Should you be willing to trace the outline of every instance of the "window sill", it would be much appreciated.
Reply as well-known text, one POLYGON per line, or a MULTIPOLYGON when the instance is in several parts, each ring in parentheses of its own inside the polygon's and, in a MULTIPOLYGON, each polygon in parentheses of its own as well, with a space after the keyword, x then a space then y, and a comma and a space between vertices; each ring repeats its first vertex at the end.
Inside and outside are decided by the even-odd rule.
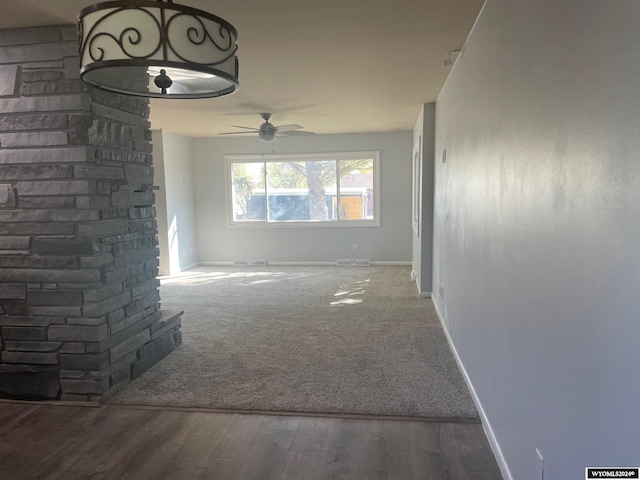
POLYGON ((235 222, 228 222, 228 228, 316 228, 373 228, 380 227, 380 222, 376 220, 372 220, 370 221, 335 221, 331 222, 327 221, 319 221, 315 222, 311 221, 306 221, 302 222, 298 221, 289 221, 271 222, 257 221, 235 222))

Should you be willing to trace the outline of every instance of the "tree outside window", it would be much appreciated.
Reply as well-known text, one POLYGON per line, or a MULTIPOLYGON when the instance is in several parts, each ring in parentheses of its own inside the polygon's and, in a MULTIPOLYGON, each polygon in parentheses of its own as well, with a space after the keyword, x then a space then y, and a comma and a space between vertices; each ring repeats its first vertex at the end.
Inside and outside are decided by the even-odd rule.
POLYGON ((232 223, 254 223, 258 222, 275 223, 307 222, 324 223, 377 223, 376 208, 377 152, 367 152, 367 155, 339 154, 324 154, 297 156, 278 156, 260 161, 245 157, 238 159, 227 157, 230 168, 232 217, 232 223))

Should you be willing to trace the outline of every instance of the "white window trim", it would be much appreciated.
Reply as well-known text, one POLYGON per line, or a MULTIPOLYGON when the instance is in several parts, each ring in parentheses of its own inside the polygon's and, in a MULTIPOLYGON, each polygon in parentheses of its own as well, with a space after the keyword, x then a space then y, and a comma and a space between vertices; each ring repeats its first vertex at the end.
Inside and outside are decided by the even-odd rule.
POLYGON ((381 210, 380 205, 380 151, 349 151, 347 152, 334 152, 291 154, 268 154, 224 155, 225 167, 225 189, 227 225, 230 228, 343 228, 380 227, 381 210), (233 219, 232 176, 231 163, 260 163, 282 161, 294 162, 293 161, 351 160, 358 158, 373 158, 374 220, 343 220, 270 222, 265 220, 247 221, 238 222, 233 219))

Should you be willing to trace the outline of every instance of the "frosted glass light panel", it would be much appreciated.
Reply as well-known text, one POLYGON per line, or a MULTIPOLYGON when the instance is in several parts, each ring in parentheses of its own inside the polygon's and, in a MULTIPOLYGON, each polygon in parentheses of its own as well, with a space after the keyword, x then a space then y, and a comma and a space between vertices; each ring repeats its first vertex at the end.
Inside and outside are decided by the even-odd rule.
POLYGON ((231 24, 219 17, 191 7, 162 1, 129 0, 97 3, 82 10, 78 17, 80 40, 80 78, 90 85, 113 92, 146 97, 173 98, 207 98, 231 94, 238 89, 237 31, 231 24))

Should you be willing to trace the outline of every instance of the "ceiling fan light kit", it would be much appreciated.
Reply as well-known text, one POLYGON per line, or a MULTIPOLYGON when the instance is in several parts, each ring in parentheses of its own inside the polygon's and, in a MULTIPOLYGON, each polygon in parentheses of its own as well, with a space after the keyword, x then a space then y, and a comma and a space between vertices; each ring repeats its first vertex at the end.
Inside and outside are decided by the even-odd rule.
POLYGON ((316 132, 303 131, 301 125, 296 124, 292 124, 276 126, 269 122, 273 114, 270 113, 261 113, 260 116, 266 121, 258 128, 235 125, 230 125, 233 127, 247 130, 248 131, 232 132, 223 132, 218 135, 258 134, 260 140, 264 142, 271 142, 275 141, 278 135, 314 135, 316 132))
POLYGON ((163 98, 206 98, 227 95, 235 92, 238 88, 237 32, 233 25, 219 17, 191 7, 175 4, 170 0, 120 0, 94 4, 81 10, 77 17, 80 41, 80 78, 86 83, 105 90, 128 95, 163 98))

